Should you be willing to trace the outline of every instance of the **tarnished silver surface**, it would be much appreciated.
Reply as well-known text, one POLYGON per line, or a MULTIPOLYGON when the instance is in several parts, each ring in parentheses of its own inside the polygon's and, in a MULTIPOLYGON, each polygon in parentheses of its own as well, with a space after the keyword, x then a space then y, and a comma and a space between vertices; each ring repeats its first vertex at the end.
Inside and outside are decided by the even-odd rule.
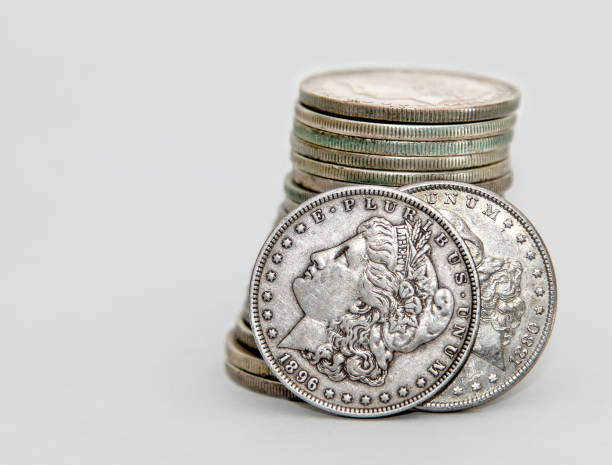
POLYGON ((510 114, 518 107, 520 95, 518 90, 510 84, 486 77, 453 72, 403 69, 366 69, 331 72, 312 76, 305 79, 300 86, 300 102, 308 107, 336 115, 383 121, 415 123, 444 123, 481 121, 496 118, 510 114))
POLYGON ((227 361, 232 365, 252 374, 272 378, 274 377, 265 363, 257 354, 252 352, 239 344, 237 341, 233 331, 226 336, 226 353, 227 361))
MULTIPOLYGON (((234 329, 234 335, 237 341, 241 344, 251 349, 258 350, 257 346, 254 339, 252 332, 246 321, 242 317, 238 319, 238 320, 234 329)), ((246 314, 247 318, 248 318, 248 313, 246 314)))
MULTIPOLYGON (((291 174, 294 182, 298 185, 302 186, 307 190, 322 192, 343 187, 359 185, 358 183, 353 183, 344 181, 336 180, 314 175, 305 172, 299 169, 294 167, 291 174)), ((476 185, 483 184, 491 185, 494 187, 498 187, 492 183, 498 184, 497 181, 501 178, 494 178, 496 179, 484 181, 481 183, 476 183, 476 185)), ((500 184, 503 187, 507 182, 507 176, 512 174, 508 173, 502 176, 504 182, 500 184)))
POLYGON ((398 187, 403 185, 434 180, 445 180, 472 183, 482 182, 488 180, 495 179, 509 172, 511 168, 511 163, 509 158, 489 165, 461 170, 441 171, 421 171, 415 172, 374 170, 329 164, 310 159, 293 152, 292 161, 295 168, 310 174, 351 183, 381 185, 398 187))
POLYGON ((470 249, 477 268, 481 290, 481 318, 476 340, 470 356, 462 370, 444 390, 419 408, 438 411, 457 410, 478 405, 503 393, 525 376, 537 360, 548 340, 555 317, 557 301, 555 277, 550 257, 540 236, 528 219, 512 205, 494 193, 466 184, 439 182, 408 186, 402 189, 419 198, 436 209, 453 224, 470 249))
POLYGON ((383 123, 348 119, 317 112, 309 109, 298 103, 295 107, 295 119, 307 126, 324 131, 349 136, 375 139, 394 140, 427 141, 469 139, 487 137, 506 132, 512 129, 516 121, 516 115, 510 115, 502 118, 474 123, 454 124, 435 124, 429 125, 419 124, 415 125, 383 123))
POLYGON ((438 171, 466 169, 492 164, 508 158, 510 149, 507 145, 494 150, 464 155, 438 156, 398 156, 366 154, 332 149, 311 144, 292 135, 291 144, 293 151, 301 155, 320 162, 357 168, 393 171, 438 171))
POLYGON ((344 151, 382 155, 401 156, 429 156, 433 157, 471 154, 494 150, 508 145, 511 141, 513 135, 512 131, 485 138, 448 141, 400 141, 360 138, 334 134, 310 128, 295 121, 293 132, 297 137, 309 143, 344 151))
POLYGON ((276 228, 265 243, 256 262, 251 283, 251 326, 260 352, 272 371, 287 388, 299 397, 317 407, 345 416, 366 417, 387 415, 411 408, 437 394, 460 368, 469 353, 478 322, 479 292, 472 259, 466 245, 447 220, 418 200, 396 190, 374 187, 356 187, 322 194, 303 204, 276 228))
POLYGON ((254 375, 238 368, 227 362, 225 364, 226 372, 229 378, 237 384, 252 391, 279 398, 296 401, 299 400, 295 395, 288 390, 278 381, 254 375))

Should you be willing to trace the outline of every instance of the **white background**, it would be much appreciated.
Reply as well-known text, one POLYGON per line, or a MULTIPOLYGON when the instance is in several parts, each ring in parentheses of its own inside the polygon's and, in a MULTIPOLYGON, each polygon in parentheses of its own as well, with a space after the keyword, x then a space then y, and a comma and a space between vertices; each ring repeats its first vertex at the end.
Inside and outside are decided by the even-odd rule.
POLYGON ((336 2, 76 1, 29 1, 1 2, 0 20, 0 465, 37 464, 75 464, 328 463, 528 463, 543 459, 565 464, 604 461, 610 430, 610 227, 611 114, 610 13, 606 2, 511 2, 336 2), (559 285, 559 313, 550 344, 532 373, 512 391, 487 406, 455 414, 411 414, 371 421, 338 418, 301 405, 254 394, 233 384, 223 375, 224 341, 242 306, 250 269, 283 197, 282 180, 289 168, 288 139, 299 79, 315 71, 367 65, 412 66, 455 69, 501 77, 518 85, 524 94, 512 149, 516 182, 507 196, 536 224, 552 253, 559 285))

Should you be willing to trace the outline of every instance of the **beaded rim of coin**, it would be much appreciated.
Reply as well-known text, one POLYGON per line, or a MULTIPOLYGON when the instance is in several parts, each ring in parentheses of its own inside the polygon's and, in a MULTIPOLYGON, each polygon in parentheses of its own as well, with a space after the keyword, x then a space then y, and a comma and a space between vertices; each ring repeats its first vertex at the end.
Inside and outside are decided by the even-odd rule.
POLYGON ((511 167, 509 158, 493 164, 463 170, 420 172, 408 172, 394 171, 372 170, 335 165, 310 159, 293 152, 292 159, 294 166, 300 170, 310 174, 326 178, 359 184, 369 184, 399 187, 408 184, 433 180, 444 180, 471 183, 481 182, 498 178, 510 171, 511 167))
POLYGON ((229 363, 245 371, 256 375, 270 378, 274 378, 266 363, 259 357, 253 354, 243 347, 237 342, 232 330, 226 337, 226 355, 229 363))
POLYGON ((520 99, 520 92, 511 84, 492 78, 465 73, 437 70, 407 69, 388 69, 381 68, 334 71, 311 76, 300 82, 299 101, 307 107, 335 115, 381 121, 412 123, 451 123, 480 121, 493 119, 508 115, 518 108, 520 99), (437 97, 442 103, 426 102, 427 94, 440 93, 443 86, 455 90, 437 97), (411 83, 406 81, 411 81, 421 89, 414 95, 409 95, 411 83), (412 97, 410 103, 399 100, 412 97), (405 81, 394 86, 398 78, 405 81), (362 92, 354 90, 358 87, 362 88, 362 92))
MULTIPOLYGON (((237 341, 241 344, 254 350, 258 350, 256 343, 251 330, 247 324, 241 316, 238 320, 234 329, 234 334, 237 341)), ((246 314, 247 318, 248 318, 248 313, 246 314)))
POLYGON ((474 342, 480 314, 480 293, 473 260, 463 240, 449 223, 433 209, 429 208, 425 203, 396 189, 373 186, 353 186, 323 193, 302 204, 295 210, 285 217, 284 221, 268 236, 255 262, 250 288, 250 325, 262 357, 282 384, 303 401, 328 412, 351 417, 368 418, 392 415, 408 410, 432 397, 446 385, 460 369, 469 355, 474 342), (399 201, 425 214, 433 221, 438 224, 455 245, 467 270, 471 304, 471 312, 466 330, 467 334, 460 348, 455 352, 456 356, 440 377, 421 392, 395 404, 381 407, 348 407, 316 397, 291 378, 281 369, 266 340, 261 325, 259 311, 260 285, 267 260, 279 240, 297 220, 307 213, 329 201, 343 198, 351 195, 363 195, 380 196, 399 201))
MULTIPOLYGON (((294 167, 291 173, 292 178, 295 184, 300 186, 308 190, 319 193, 324 192, 343 187, 357 186, 361 185, 358 183, 354 183, 331 179, 307 173, 295 167, 294 167)), ((490 183, 506 177, 510 173, 506 173, 498 178, 483 181, 479 183, 474 183, 474 185, 480 186, 481 184, 490 183)))
POLYGON ((461 124, 414 125, 404 124, 380 123, 348 119, 317 112, 309 109, 298 102, 295 107, 295 119, 307 126, 327 132, 350 136, 374 139, 418 141, 431 141, 469 139, 487 137, 506 132, 514 127, 517 118, 515 114, 492 120, 461 124))
POLYGON ((383 155, 437 157, 441 156, 464 155, 489 151, 508 145, 512 141, 513 134, 511 130, 501 134, 484 138, 447 141, 399 141, 361 138, 330 133, 311 128, 295 121, 293 131, 295 136, 309 143, 329 148, 351 152, 383 155))
POLYGON ((451 411, 464 409, 482 404, 497 397, 518 383, 531 370, 543 351, 550 338, 556 315, 557 303, 557 290, 556 279, 549 253, 540 235, 533 225, 522 212, 509 202, 493 192, 469 184, 446 182, 439 182, 423 183, 415 185, 406 186, 401 190, 412 195, 437 189, 445 189, 458 191, 481 197, 494 204, 504 210, 521 225, 533 241, 541 257, 545 270, 548 289, 548 306, 546 318, 538 344, 527 360, 523 362, 520 368, 514 372, 512 376, 492 390, 485 391, 483 395, 477 395, 470 399, 452 402, 437 402, 434 398, 417 407, 421 410, 436 411, 451 411))
POLYGON ((226 373, 231 380, 237 384, 251 391, 277 398, 287 399, 293 401, 301 401, 282 384, 278 381, 257 376, 247 372, 226 362, 225 365, 226 373))
POLYGON ((499 162, 509 157, 509 145, 486 152, 481 152, 465 155, 457 155, 433 157, 425 156, 384 156, 343 151, 314 145, 292 136, 291 143, 293 151, 305 157, 321 162, 356 168, 393 171, 444 171, 474 168, 499 162))

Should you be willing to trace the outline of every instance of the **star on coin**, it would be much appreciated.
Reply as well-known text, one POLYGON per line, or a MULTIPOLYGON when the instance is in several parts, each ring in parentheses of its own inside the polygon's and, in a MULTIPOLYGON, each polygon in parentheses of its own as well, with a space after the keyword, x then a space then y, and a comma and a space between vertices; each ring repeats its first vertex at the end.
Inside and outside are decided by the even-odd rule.
POLYGON ((276 264, 277 264, 281 263, 283 258, 282 254, 278 253, 275 253, 272 257, 272 261, 276 264))
POLYGON ((461 387, 457 386, 453 388, 453 391, 454 395, 458 396, 462 394, 463 393, 463 389, 461 387))
POLYGON ((423 377, 419 377, 416 381, 416 385, 417 387, 422 388, 427 384, 426 379, 423 377))
POLYGON ((274 271, 270 270, 266 275, 266 277, 267 281, 272 282, 276 279, 277 275, 278 274, 274 271))
POLYGON ((471 386, 473 391, 479 391, 481 388, 481 384, 477 382, 474 382, 471 386))
POLYGON ((536 296, 541 297, 543 296, 545 292, 543 288, 539 287, 537 287, 534 292, 536 296))
POLYGON ((535 269, 532 274, 534 278, 540 278, 542 275, 542 271, 539 269, 535 269))
POLYGON ((282 247, 286 249, 290 249, 293 243, 293 242, 291 238, 287 237, 282 242, 282 247))
POLYGON ((367 395, 363 395, 360 399, 360 402, 361 404, 366 406, 370 404, 372 399, 371 398, 371 397, 367 395))
POLYGON ((269 309, 264 309, 262 313, 262 318, 267 321, 269 321, 271 320, 273 316, 273 312, 269 309))
POLYGON ((409 391, 407 387, 405 386, 400 386, 397 392, 400 397, 405 397, 408 395, 409 391))
POLYGON ((269 291, 264 291, 262 294, 262 300, 266 302, 270 302, 272 299, 272 293, 269 291))
POLYGON ((519 244, 523 244, 526 240, 526 237, 522 234, 520 234, 516 236, 516 240, 519 244))
POLYGON ((331 212, 332 214, 336 212, 336 208, 335 207, 331 207, 329 210, 330 214, 331 212))
POLYGON ((386 403, 391 399, 390 394, 386 392, 384 392, 380 394, 379 398, 381 402, 386 403))
POLYGON ((326 388, 324 392, 324 397, 327 399, 333 399, 335 395, 335 391, 333 389, 329 388, 326 388))
POLYGON ((492 383, 496 383, 498 379, 497 375, 493 373, 491 373, 488 377, 489 382, 492 383))
POLYGON ((304 223, 300 223, 296 225, 294 229, 295 229, 296 233, 300 234, 304 233, 307 229, 306 225, 304 223))
POLYGON ((341 398, 343 402, 347 404, 351 403, 353 399, 351 394, 347 393, 343 393, 341 398))
POLYGON ((278 335, 278 331, 274 328, 269 328, 267 332, 268 337, 272 339, 276 338, 278 335))
POLYGON ((542 315, 544 312, 544 307, 542 306, 536 306, 534 309, 535 313, 538 315, 542 315))
POLYGON ((504 229, 508 229, 512 227, 513 226, 513 222, 512 219, 509 218, 505 220, 503 224, 504 225, 504 229))
POLYGON ((527 251, 526 258, 530 260, 534 260, 535 258, 535 253, 533 251, 529 251, 528 253, 527 251))

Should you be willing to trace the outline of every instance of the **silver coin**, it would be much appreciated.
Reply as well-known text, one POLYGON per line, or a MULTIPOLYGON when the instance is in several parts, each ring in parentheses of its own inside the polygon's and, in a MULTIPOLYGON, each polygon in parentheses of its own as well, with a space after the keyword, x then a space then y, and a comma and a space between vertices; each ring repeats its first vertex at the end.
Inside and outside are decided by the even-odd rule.
MULTIPOLYGON (((294 167, 291 173, 291 177, 293 184, 304 188, 304 192, 315 192, 319 193, 342 187, 357 186, 360 184, 334 180, 313 175, 305 172, 294 167)), ((476 186, 484 187, 500 194, 512 183, 512 173, 507 173, 499 178, 489 180, 473 184, 476 186), (499 192, 496 188, 500 188, 499 192)))
MULTIPOLYGON (((234 329, 234 335, 237 341, 241 344, 251 349, 258 350, 255 342, 254 337, 250 328, 243 318, 239 318, 234 329)), ((247 317, 248 319, 248 312, 247 317)))
POLYGON ((309 199, 318 193, 307 189, 297 184, 293 181, 292 174, 288 173, 284 180, 284 190, 287 197, 291 200, 297 203, 301 203, 309 199))
POLYGON ((434 180, 444 180, 471 183, 481 182, 502 176, 512 170, 509 158, 493 164, 464 170, 417 172, 389 171, 364 169, 337 165, 321 162, 307 158, 293 152, 291 157, 294 167, 304 172, 325 178, 360 184, 369 184, 391 186, 400 186, 413 183, 434 180))
POLYGON ((455 124, 416 125, 380 123, 342 118, 313 111, 298 103, 295 108, 295 119, 307 126, 328 132, 350 136, 374 139, 397 140, 426 141, 467 139, 487 137, 507 132, 512 129, 516 121, 516 114, 492 120, 473 123, 455 124))
POLYGON ((252 391, 264 394, 269 396, 296 401, 299 400, 295 395, 288 390, 280 382, 251 374, 240 369, 227 362, 225 364, 226 372, 229 378, 237 384, 252 391))
POLYGON ((519 105, 520 93, 515 87, 507 83, 486 77, 453 72, 403 69, 365 69, 359 70, 341 71, 315 75, 307 78, 300 85, 300 102, 308 107, 331 114, 372 120, 413 123, 444 123, 482 121, 505 116, 513 112, 519 105))
POLYGON ((226 354, 227 360, 230 364, 239 368, 249 373, 259 376, 273 378, 273 376, 265 362, 259 356, 247 349, 237 342, 233 331, 228 334, 226 338, 226 354))
POLYGON ((322 162, 358 168, 394 171, 445 171, 472 168, 496 163, 508 158, 509 154, 508 145, 494 150, 464 155, 438 156, 433 157, 427 156, 385 156, 344 151, 332 149, 308 143, 292 135, 291 145, 294 152, 311 159, 322 162))
POLYGON ((429 156, 433 157, 459 155, 464 155, 494 150, 508 145, 512 139, 512 131, 485 138, 450 141, 398 141, 360 138, 335 134, 314 129, 295 121, 293 131, 295 136, 309 143, 329 148, 351 152, 398 156, 429 156))
POLYGON ((493 193, 472 185, 438 182, 407 186, 403 190, 418 197, 436 209, 453 224, 470 249, 477 267, 481 290, 481 318, 476 340, 469 358, 459 374, 443 391, 419 408, 443 411, 468 408, 492 399, 505 392, 523 378, 537 361, 549 338, 555 317, 557 301, 555 275, 549 254, 540 236, 528 219, 510 203, 493 193))
POLYGON ((251 327, 261 354, 279 380, 298 397, 320 408, 336 414, 359 417, 383 416, 409 409, 435 395, 458 371, 469 353, 478 322, 479 292, 472 259, 465 244, 446 220, 422 202, 397 190, 374 187, 355 187, 322 194, 303 204, 280 224, 267 239, 256 262, 251 283, 251 327))

